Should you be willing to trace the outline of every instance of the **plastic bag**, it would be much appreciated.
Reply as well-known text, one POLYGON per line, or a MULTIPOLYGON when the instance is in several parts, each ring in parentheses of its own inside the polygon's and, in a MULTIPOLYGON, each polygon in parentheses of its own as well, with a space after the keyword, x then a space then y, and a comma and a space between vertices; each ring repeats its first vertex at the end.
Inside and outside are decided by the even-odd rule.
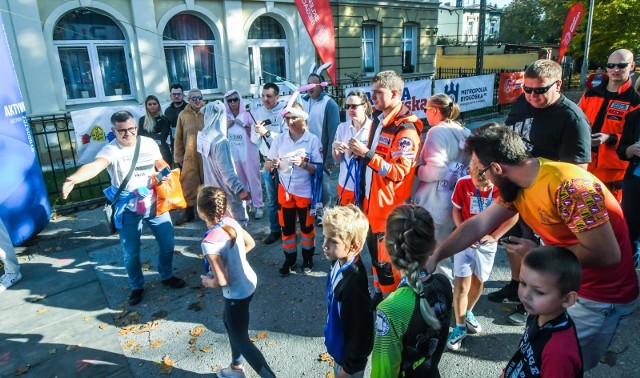
POLYGON ((152 175, 152 183, 157 193, 157 207, 156 216, 160 215, 168 211, 175 209, 185 209, 187 206, 180 183, 180 169, 178 168, 172 170, 168 176, 169 180, 167 181, 158 183, 156 175, 152 175))

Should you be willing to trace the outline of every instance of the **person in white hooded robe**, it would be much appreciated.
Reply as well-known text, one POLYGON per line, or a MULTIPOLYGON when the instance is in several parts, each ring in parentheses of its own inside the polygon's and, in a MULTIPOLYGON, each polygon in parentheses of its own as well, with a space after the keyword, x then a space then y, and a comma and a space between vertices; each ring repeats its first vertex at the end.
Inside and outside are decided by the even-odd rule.
POLYGON ((224 104, 218 100, 208 104, 199 111, 204 114, 204 127, 202 131, 198 132, 197 149, 202 156, 204 179, 204 185, 209 185, 223 189, 227 193, 228 212, 241 226, 246 227, 248 218, 243 201, 249 201, 251 197, 239 179, 234 165, 228 140, 226 136, 227 126, 227 119, 224 104))

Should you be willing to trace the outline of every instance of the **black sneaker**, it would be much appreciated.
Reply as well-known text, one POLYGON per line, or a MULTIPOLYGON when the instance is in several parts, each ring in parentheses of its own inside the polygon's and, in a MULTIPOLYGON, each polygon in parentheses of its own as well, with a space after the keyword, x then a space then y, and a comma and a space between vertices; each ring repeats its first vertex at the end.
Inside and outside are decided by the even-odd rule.
POLYGON ((262 243, 267 245, 272 244, 277 241, 281 239, 281 232, 271 232, 267 237, 262 240, 262 243))
POLYGON ((495 292, 489 293, 487 297, 490 301, 500 303, 511 303, 520 302, 518 295, 518 290, 519 282, 512 279, 509 283, 499 290, 495 292))
POLYGON ((173 288, 183 288, 185 285, 185 281, 174 276, 173 276, 169 278, 169 279, 161 281, 164 286, 167 286, 173 288))
POLYGON ((508 317, 508 321, 511 325, 520 326, 524 325, 526 323, 527 315, 528 315, 523 305, 522 304, 518 304, 508 317))
POLYGON ((305 274, 311 273, 313 268, 313 261, 314 260, 311 259, 303 261, 302 268, 302 273, 305 274))
POLYGON ((132 290, 131 294, 128 300, 129 304, 129 305, 134 306, 140 303, 142 299, 144 289, 136 289, 132 290))
POLYGON ((279 273, 281 277, 285 277, 291 274, 291 267, 286 261, 280 269, 279 268, 279 273))

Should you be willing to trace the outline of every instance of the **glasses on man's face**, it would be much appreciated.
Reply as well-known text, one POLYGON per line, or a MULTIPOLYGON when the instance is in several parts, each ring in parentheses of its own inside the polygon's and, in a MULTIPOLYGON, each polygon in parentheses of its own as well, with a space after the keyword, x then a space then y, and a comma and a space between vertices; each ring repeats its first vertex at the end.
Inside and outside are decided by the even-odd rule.
POLYGON ((284 118, 285 122, 290 123, 288 122, 293 122, 297 121, 300 117, 296 116, 288 117, 285 116, 284 118))
POLYGON ((239 101, 239 98, 229 98, 226 100, 230 103, 234 103, 239 101))
POLYGON ((349 110, 352 109, 356 109, 360 106, 364 104, 361 103, 359 104, 347 104, 345 105, 345 109, 349 110))
POLYGON ((608 63, 604 66, 609 69, 615 69, 613 68, 623 69, 630 65, 632 63, 630 62, 623 62, 619 63, 608 63))
POLYGON ((485 177, 485 173, 491 168, 491 164, 489 164, 489 165, 479 170, 478 171, 478 175, 479 177, 484 179, 485 177))
POLYGON ((136 127, 129 127, 131 128, 123 129, 116 129, 121 136, 124 136, 127 132, 130 134, 136 134, 134 133, 138 130, 137 129, 136 127))
POLYGON ((171 96, 174 97, 179 97, 183 96, 183 93, 171 93, 171 96))
POLYGON ((203 96, 194 96, 190 98, 190 101, 196 102, 197 101, 201 101, 203 100, 203 96))
POLYGON ((555 84, 559 82, 559 80, 556 80, 556 81, 548 85, 543 87, 533 88, 527 86, 523 86, 523 89, 526 94, 530 94, 533 93, 539 95, 547 93, 555 84))

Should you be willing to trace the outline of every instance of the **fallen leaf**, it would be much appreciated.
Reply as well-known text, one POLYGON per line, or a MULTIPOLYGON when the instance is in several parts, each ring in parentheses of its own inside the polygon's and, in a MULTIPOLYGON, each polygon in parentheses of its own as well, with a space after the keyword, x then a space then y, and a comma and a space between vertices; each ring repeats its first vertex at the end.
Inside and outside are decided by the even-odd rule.
POLYGON ((78 345, 69 345, 66 349, 66 351, 70 351, 80 348, 81 344, 76 344, 78 345))
POLYGON ((154 339, 156 340, 152 340, 150 343, 151 348, 158 348, 161 344, 162 346, 163 341, 160 339, 154 339))
POLYGON ((125 327, 119 330, 118 333, 121 335, 125 335, 131 332, 136 328, 134 325, 130 325, 130 326, 125 327))
POLYGON ((267 346, 271 346, 275 345, 275 341, 272 340, 268 340, 266 343, 267 346))
POLYGON ((34 303, 39 301, 45 298, 46 297, 46 293, 45 295, 36 295, 28 299, 29 302, 34 303))
POLYGON ((197 349, 197 348, 193 346, 189 348, 189 352, 194 353, 197 349))
POLYGON ((212 372, 217 373, 217 371, 218 371, 223 368, 221 365, 212 365, 212 372))
POLYGON ((193 336, 198 336, 205 332, 205 328, 202 326, 197 326, 190 331, 190 335, 193 336))
POLYGON ((329 354, 328 352, 325 352, 320 354, 318 360, 323 362, 332 361, 333 359, 329 354))
POLYGON ((333 371, 329 371, 326 375, 326 378, 334 378, 334 373, 333 371))
POLYGON ((189 340, 189 344, 192 345, 196 343, 197 339, 196 338, 192 338, 189 340))
POLYGON ((166 355, 165 355, 162 360, 160 366, 160 373, 163 374, 170 374, 172 370, 174 365, 174 361, 173 361, 166 355))
POLYGON ((143 349, 142 345, 138 344, 137 344, 132 351, 132 354, 136 354, 142 350, 143 349))
POLYGON ((257 341, 255 338, 250 338, 250 340, 253 344, 254 343, 257 341))
POLYGON ((38 314, 42 314, 47 312, 49 310, 46 308, 41 308, 36 311, 38 314))
POLYGON ((259 339, 265 339, 267 337, 267 333, 265 332, 259 332, 258 334, 257 332, 256 338, 259 339))
POLYGON ((29 366, 28 364, 21 367, 16 370, 15 375, 18 376, 27 373, 30 368, 30 364, 29 366))
POLYGON ((132 340, 127 341, 123 346, 124 349, 129 349, 136 345, 136 341, 132 339, 132 340))
POLYGON ((83 321, 87 321, 92 320, 92 318, 88 316, 85 316, 83 319, 83 321))
POLYGON ((101 324, 97 327, 102 330, 106 329, 108 326, 108 324, 104 323, 101 324))
POLYGON ((143 272, 144 271, 149 271, 151 269, 151 265, 149 264, 142 264, 141 268, 143 272))
POLYGON ((57 353, 57 349, 56 348, 52 348, 54 349, 49 350, 48 354, 51 355, 55 354, 57 353))
POLYGON ((211 347, 203 347, 199 350, 202 351, 204 353, 210 353, 212 351, 211 347))

